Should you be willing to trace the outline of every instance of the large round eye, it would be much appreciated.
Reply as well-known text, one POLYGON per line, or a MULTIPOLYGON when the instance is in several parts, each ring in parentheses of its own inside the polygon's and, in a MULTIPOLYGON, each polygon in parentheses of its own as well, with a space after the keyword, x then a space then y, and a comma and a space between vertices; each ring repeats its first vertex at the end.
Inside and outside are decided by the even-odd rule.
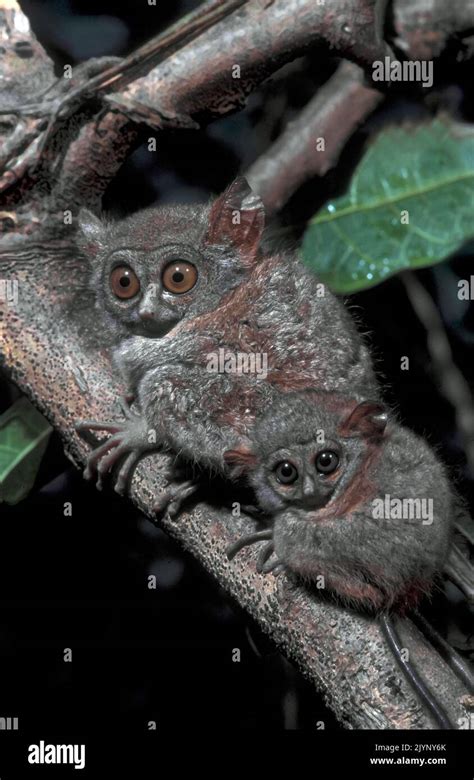
POLYGON ((339 464, 339 457, 337 453, 328 449, 327 451, 323 451, 318 454, 315 460, 316 469, 319 473, 324 474, 329 474, 335 471, 339 464))
POLYGON ((177 260, 170 263, 164 268, 162 279, 165 290, 175 294, 184 294, 191 290, 195 285, 197 280, 198 274, 196 267, 189 262, 177 260))
POLYGON ((295 466, 291 462, 287 461, 282 461, 275 466, 274 471, 277 481, 283 484, 293 484, 298 478, 298 472, 295 466))
POLYGON ((119 299, 129 299, 137 295, 140 289, 140 283, 134 271, 129 266, 119 266, 114 268, 110 275, 110 285, 113 292, 119 299))

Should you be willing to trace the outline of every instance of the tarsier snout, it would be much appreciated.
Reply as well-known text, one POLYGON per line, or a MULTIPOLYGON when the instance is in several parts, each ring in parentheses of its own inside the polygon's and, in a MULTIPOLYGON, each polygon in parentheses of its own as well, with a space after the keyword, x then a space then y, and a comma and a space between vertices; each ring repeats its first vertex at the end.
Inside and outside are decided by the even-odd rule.
POLYGON ((315 493, 315 485, 314 480, 308 473, 304 478, 303 486, 302 491, 304 497, 308 498, 312 497, 315 493))
POLYGON ((180 319, 179 313, 171 305, 167 305, 163 300, 161 296, 162 290, 158 284, 151 284, 147 289, 144 294, 139 306, 138 313, 140 320, 147 329, 152 330, 155 335, 165 335, 180 319))
POLYGON ((140 303, 139 310, 139 316, 144 321, 156 318, 159 316, 160 310, 159 300, 162 292, 158 285, 159 284, 150 284, 146 290, 140 303))

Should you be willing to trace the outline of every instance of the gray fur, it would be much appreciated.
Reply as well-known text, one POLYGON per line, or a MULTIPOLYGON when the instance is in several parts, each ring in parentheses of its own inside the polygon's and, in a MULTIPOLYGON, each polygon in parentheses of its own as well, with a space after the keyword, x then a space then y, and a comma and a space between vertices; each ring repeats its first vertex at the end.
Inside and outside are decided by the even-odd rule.
POLYGON ((149 208, 117 222, 102 221, 85 209, 80 211, 77 244, 88 259, 91 269, 89 286, 95 297, 96 306, 113 341, 118 344, 131 335, 155 338, 164 335, 185 316, 191 317, 216 304, 223 293, 238 284, 244 272, 240 264, 238 251, 231 247, 204 246, 210 210, 210 206, 196 206, 183 205, 161 208, 149 208), (163 290, 161 274, 171 257, 190 261, 197 266, 199 276, 197 286, 186 296, 173 296, 163 290), (111 292, 108 280, 112 267, 122 263, 130 266, 140 279, 142 290, 138 297, 129 301, 120 301, 111 292), (148 291, 152 293, 155 304, 154 319, 143 320, 140 316, 140 305, 148 291))
MULTIPOLYGON (((154 432, 153 444, 144 441, 140 452, 164 447, 213 471, 228 473, 223 454, 250 431, 278 395, 309 386, 319 391, 350 394, 353 399, 376 398, 379 393, 368 350, 343 304, 305 268, 294 254, 261 256, 256 249, 263 233, 263 206, 258 198, 250 198, 248 185, 239 179, 211 206, 148 211, 112 226, 104 226, 102 236, 91 219, 82 220, 82 246, 92 259, 92 285, 97 288, 98 300, 115 324, 117 343, 113 358, 135 400, 145 428, 154 432), (107 286, 109 257, 121 249, 135 269, 142 261, 144 278, 151 272, 169 241, 200 263, 200 283, 188 304, 181 306, 179 300, 175 303, 180 319, 161 336, 128 335, 136 330, 135 314, 124 316, 121 305, 109 300, 107 286), (230 354, 237 352, 266 354, 269 374, 264 378, 254 374, 216 373, 208 370, 208 356, 222 350, 230 354), (234 225, 234 216, 240 209, 242 225, 234 225), (144 249, 151 243, 159 249, 144 249)), ((131 422, 125 424, 121 452, 134 437, 128 432, 131 422)), ((158 328, 162 323, 158 310, 156 320, 158 328)))
MULTIPOLYGON (((254 490, 259 508, 266 514, 273 515, 298 507, 306 511, 319 509, 334 501, 343 494, 348 485, 357 473, 371 437, 356 429, 347 436, 341 436, 338 429, 343 422, 364 405, 348 399, 339 400, 340 411, 331 410, 332 395, 301 392, 297 394, 289 394, 276 398, 269 411, 256 422, 254 430, 249 434, 247 445, 256 463, 243 468, 249 483, 254 490), (275 465, 283 461, 294 464, 299 476, 292 485, 281 485, 275 473, 275 465), (338 466, 329 474, 319 473, 317 469, 317 456, 324 452, 334 453, 338 466)), ((376 405, 376 410, 379 414, 382 408, 376 405)), ((242 447, 245 453, 246 442, 242 442, 242 447)))
MULTIPOLYGON (((334 514, 330 511, 361 467, 361 454, 367 443, 363 437, 339 440, 339 446, 344 454, 341 464, 343 471, 340 481, 323 508, 317 507, 309 511, 295 502, 293 507, 287 504, 275 513, 273 529, 273 542, 276 556, 288 568, 307 581, 316 582, 321 578, 324 586, 337 592, 347 601, 377 608, 409 606, 430 589, 437 574, 441 571, 448 552, 457 502, 445 469, 426 442, 411 431, 391 421, 382 439, 375 446, 380 449, 380 454, 366 474, 373 488, 359 504, 355 503, 349 511, 334 514), (414 503, 405 505, 403 517, 397 518, 402 499, 415 499, 414 503)), ((259 426, 257 439, 258 467, 248 478, 258 494, 269 473, 265 466, 276 443, 274 425, 268 420, 268 438, 264 425, 259 426)), ((279 423, 278 434, 288 450, 294 440, 291 418, 286 416, 287 430, 279 423)), ((334 429, 334 415, 321 412, 325 427, 334 429)), ((313 425, 314 408, 307 406, 308 432, 313 425)), ((300 411, 299 425, 304 417, 300 411)))

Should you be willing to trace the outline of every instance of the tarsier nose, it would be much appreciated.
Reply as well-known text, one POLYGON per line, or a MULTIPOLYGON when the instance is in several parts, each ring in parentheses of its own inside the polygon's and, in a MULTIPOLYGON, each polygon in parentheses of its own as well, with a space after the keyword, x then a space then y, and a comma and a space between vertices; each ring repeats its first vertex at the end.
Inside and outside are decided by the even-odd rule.
POLYGON ((149 321, 155 319, 157 314, 156 309, 157 302, 158 286, 155 284, 150 284, 145 291, 139 310, 139 315, 142 321, 149 321))
POLYGON ((307 475, 304 481, 303 486, 303 495, 307 497, 308 497, 314 494, 314 485, 313 481, 309 475, 307 475))
POLYGON ((147 321, 152 320, 154 317, 154 313, 153 309, 147 307, 139 310, 139 315, 142 320, 147 321))

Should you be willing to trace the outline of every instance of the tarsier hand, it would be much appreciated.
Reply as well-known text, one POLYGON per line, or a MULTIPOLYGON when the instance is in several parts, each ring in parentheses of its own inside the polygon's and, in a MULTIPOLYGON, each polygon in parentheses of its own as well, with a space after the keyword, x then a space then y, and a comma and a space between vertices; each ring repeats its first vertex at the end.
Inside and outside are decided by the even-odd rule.
POLYGON ((123 494, 126 489, 130 476, 136 464, 143 454, 156 447, 155 443, 151 444, 146 422, 137 411, 131 408, 124 398, 121 404, 123 416, 122 420, 111 422, 103 422, 96 420, 80 420, 75 425, 77 432, 86 433, 90 431, 106 432, 111 434, 109 438, 90 453, 87 458, 87 463, 84 473, 84 478, 91 480, 96 479, 97 488, 101 489, 104 476, 108 474, 114 467, 121 462, 120 467, 114 478, 116 492, 123 494))

